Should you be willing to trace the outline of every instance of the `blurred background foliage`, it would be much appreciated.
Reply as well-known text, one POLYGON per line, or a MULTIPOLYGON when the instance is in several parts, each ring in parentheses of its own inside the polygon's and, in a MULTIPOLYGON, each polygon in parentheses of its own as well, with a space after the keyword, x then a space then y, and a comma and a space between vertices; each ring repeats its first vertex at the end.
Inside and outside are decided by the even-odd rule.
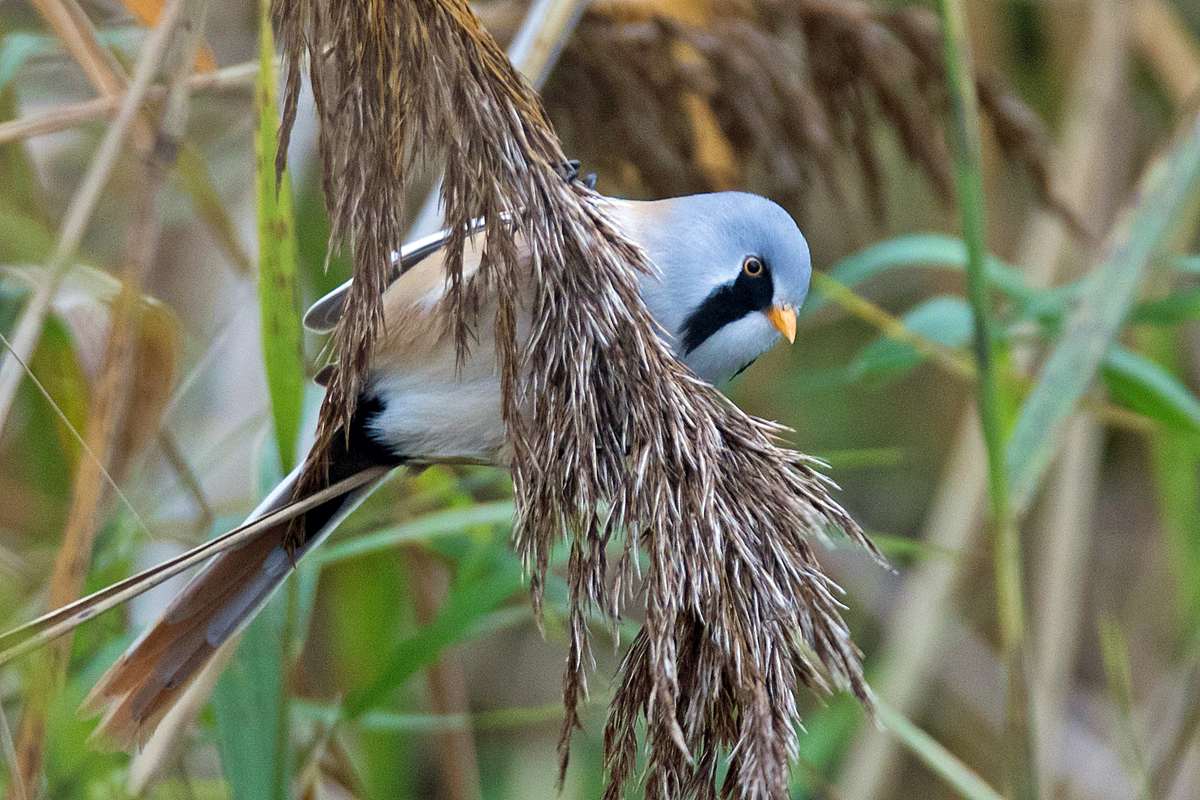
MULTIPOLYGON (((1005 663, 984 509, 987 464, 972 407, 971 318, 947 127, 949 102, 935 15, 918 4, 822 1, 594 0, 569 38, 543 92, 563 142, 609 194, 647 197, 735 187, 771 195, 795 213, 811 244, 818 275, 795 347, 774 350, 728 388, 742 407, 791 426, 793 445, 828 460, 846 506, 894 560, 892 574, 833 544, 823 558, 847 592, 848 616, 886 710, 879 728, 846 696, 811 700, 794 779, 795 798, 993 797, 1004 784, 1005 663)), ((97 588, 236 523, 302 450, 320 397, 311 381, 323 343, 299 331, 298 310, 349 275, 344 256, 324 257, 328 230, 310 105, 300 111, 280 192, 274 192, 275 107, 272 44, 261 6, 216 0, 186 4, 204 23, 177 76, 151 88, 74 247, 64 247, 82 186, 164 6, 151 0, 19 0, 0 5, 0 333, 13 340, 23 312, 58 264, 68 266, 42 335, 0 421, 0 628, 35 617, 58 595, 97 588), (152 148, 157 131, 185 119, 178 149, 152 148), (188 86, 187 116, 170 104, 188 86)), ((1200 399, 1200 258, 1197 245, 1195 101, 1200 84, 1200 5, 1189 0, 971 0, 965 2, 985 133, 982 166, 1004 425, 1021 437, 1018 407, 1037 393, 1073 404, 1070 353, 1093 354, 1101 369, 1060 435, 1030 442, 1030 463, 1058 448, 1045 473, 1009 465, 1034 477, 1021 498, 1026 641, 1039 793, 1046 798, 1196 798, 1200 789, 1200 399)), ((169 596, 167 586, 81 628, 62 660, 29 656, 0 671, 1 786, 10 798, 245 798, 554 797, 566 584, 550 584, 544 634, 536 628, 507 538, 512 512, 506 475, 496 470, 435 468, 388 483, 302 569, 254 627, 194 725, 174 725, 134 756, 101 751, 74 712, 89 686, 169 596), (37 780, 13 781, 12 762, 33 759, 37 780)), ((615 648, 598 666, 587 729, 577 740, 562 797, 596 798, 602 789, 599 733, 615 648)), ((529 6, 515 0, 488 0, 476 9, 501 41, 513 35, 529 6)))

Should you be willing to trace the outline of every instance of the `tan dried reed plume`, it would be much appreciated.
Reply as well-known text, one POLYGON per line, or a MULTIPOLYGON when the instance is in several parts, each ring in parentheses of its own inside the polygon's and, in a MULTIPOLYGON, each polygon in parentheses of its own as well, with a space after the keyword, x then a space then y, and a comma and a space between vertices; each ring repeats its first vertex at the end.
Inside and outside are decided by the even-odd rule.
MULTIPOLYGON (((937 195, 949 203, 953 194, 949 154, 944 138, 946 103, 939 20, 930 9, 880 10, 857 0, 764 0, 697 5, 696 16, 683 16, 642 0, 612 0, 587 13, 546 90, 546 103, 576 149, 613 175, 632 164, 643 189, 654 197, 714 190, 729 182, 758 185, 786 204, 801 208, 816 179, 843 204, 838 155, 857 166, 876 217, 885 215, 882 159, 875 133, 881 124, 894 132, 906 156, 926 176, 937 195), (695 100, 702 102, 732 160, 720 170, 707 169, 697 144, 707 133, 694 112, 695 100)), ((1059 215, 1077 234, 1086 234, 1074 213, 1059 197, 1049 179, 1047 138, 1040 120, 996 73, 978 76, 981 106, 1002 153, 1026 170, 1041 201, 1059 215)))
POLYGON ((340 367, 322 410, 323 443, 346 421, 363 380, 371 341, 381 323, 379 295, 388 278, 389 254, 400 245, 403 188, 413 157, 425 156, 445 167, 445 216, 452 231, 449 302, 464 348, 473 324, 495 324, 517 508, 515 544, 531 569, 533 602, 539 607, 551 547, 568 535, 571 645, 564 687, 563 767, 591 661, 586 620, 591 607, 616 615, 632 584, 637 544, 650 556, 645 577, 646 625, 624 662, 606 733, 609 797, 617 797, 634 770, 637 718, 647 718, 648 794, 673 797, 714 796, 718 752, 733 749, 726 795, 785 798, 789 758, 795 753, 799 687, 847 686, 869 704, 859 655, 840 616, 837 589, 815 560, 810 539, 829 528, 839 528, 875 554, 862 532, 832 499, 814 461, 776 444, 781 428, 743 413, 676 361, 658 337, 638 293, 636 273, 653 265, 609 223, 598 195, 558 172, 564 156, 536 98, 462 0, 409 0, 388 4, 347 0, 276 0, 276 12, 289 71, 284 130, 294 119, 301 61, 307 54, 321 121, 321 149, 334 236, 354 247, 355 279, 347 315, 334 335, 340 367), (481 274, 467 284, 460 281, 459 260, 470 219, 512 220, 489 226, 481 274), (536 323, 529 341, 515 340, 517 304, 528 304, 536 323), (495 291, 501 306, 495 320, 475 319, 476 297, 495 291), (516 295, 525 269, 532 275, 532 297, 516 295), (532 255, 519 262, 514 239, 519 233, 532 255), (610 542, 624 545, 617 564, 606 561, 610 542))

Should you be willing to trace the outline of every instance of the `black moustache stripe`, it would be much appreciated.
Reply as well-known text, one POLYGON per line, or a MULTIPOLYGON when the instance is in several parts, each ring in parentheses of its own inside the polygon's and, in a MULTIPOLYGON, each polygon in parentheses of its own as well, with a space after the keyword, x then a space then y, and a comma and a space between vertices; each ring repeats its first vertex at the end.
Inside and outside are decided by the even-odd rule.
POLYGON ((751 277, 742 271, 735 281, 717 287, 705 299, 685 320, 681 329, 684 354, 689 354, 723 327, 744 317, 753 312, 765 310, 771 305, 773 294, 773 285, 769 268, 764 265, 761 275, 751 277))

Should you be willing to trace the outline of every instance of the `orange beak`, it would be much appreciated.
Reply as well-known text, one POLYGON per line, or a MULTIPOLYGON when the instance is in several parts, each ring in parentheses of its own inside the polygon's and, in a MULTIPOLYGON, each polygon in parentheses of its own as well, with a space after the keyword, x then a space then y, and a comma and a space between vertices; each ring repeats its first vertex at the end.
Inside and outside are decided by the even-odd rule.
POLYGON ((768 309, 765 314, 773 325, 789 343, 794 343, 796 332, 797 319, 795 310, 791 306, 783 305, 775 305, 768 309))

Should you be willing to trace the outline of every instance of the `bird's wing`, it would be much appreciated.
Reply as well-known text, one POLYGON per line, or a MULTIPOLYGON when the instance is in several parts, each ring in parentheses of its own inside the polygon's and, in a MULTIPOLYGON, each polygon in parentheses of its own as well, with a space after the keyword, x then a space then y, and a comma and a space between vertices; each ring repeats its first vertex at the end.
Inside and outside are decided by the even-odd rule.
MULTIPOLYGON (((442 303, 449 285, 446 273, 446 250, 438 249, 428 254, 389 286, 383 295, 384 329, 376 340, 372 363, 373 369, 425 374, 431 379, 436 375, 450 382, 466 379, 475 371, 490 375, 494 372, 494 343, 491 324, 497 309, 494 295, 485 288, 470 318, 478 322, 471 333, 471 351, 475 354, 465 362, 460 361, 454 329, 446 304, 442 303)), ((467 240, 463 251, 462 278, 466 282, 475 277, 480 267, 485 243, 485 233, 477 232, 467 240)), ((523 236, 516 237, 517 257, 522 265, 528 265, 528 249, 523 236)), ((528 317, 527 308, 518 312, 518 329, 527 329, 528 317)), ((527 286, 523 285, 518 291, 523 293, 527 286)))
MULTIPOLYGON (((332 331, 340 319, 344 311, 344 305, 353 281, 347 281, 316 301, 305 313, 303 323, 308 330, 318 333, 327 333, 332 331)), ((442 230, 404 245, 398 254, 394 255, 392 281, 397 281, 444 247, 449 236, 449 230, 442 230)), ((472 236, 484 228, 482 221, 477 221, 472 224, 472 236)))
MULTIPOLYGON (((352 282, 347 281, 318 300, 306 312, 302 322, 307 329, 316 333, 330 333, 343 315, 345 301, 352 282)), ((416 240, 403 246, 393 259, 393 282, 430 256, 443 248, 450 233, 448 228, 416 240)), ((560 165, 560 172, 568 183, 579 180, 580 161, 572 159, 560 165)), ((480 218, 470 221, 468 232, 472 238, 485 229, 487 222, 480 218)), ((596 174, 588 174, 581 179, 588 189, 595 189, 596 174)), ((501 212, 500 219, 507 222, 512 219, 508 212, 501 212)), ((464 262, 464 277, 469 265, 464 262)), ((479 265, 477 258, 471 268, 479 265)))
MULTIPOLYGON (((372 361, 373 368, 441 373, 443 365, 451 376, 455 371, 475 365, 489 373, 493 370, 492 347, 473 348, 489 355, 477 364, 458 364, 456 340, 449 320, 440 301, 444 298, 449 284, 446 273, 446 237, 444 233, 420 240, 405 248, 401 270, 383 294, 384 327, 376 341, 372 361)), ((305 323, 311 330, 331 330, 342 315, 349 288, 347 284, 318 301, 306 314, 305 323)), ((467 239, 463 250, 461 274, 464 281, 472 280, 480 268, 486 235, 480 224, 467 239)), ((476 309, 475 320, 491 320, 496 308, 492 298, 484 296, 476 309)), ((524 237, 517 235, 517 258, 524 263, 529 256, 524 237)), ((475 344, 491 345, 491 338, 482 327, 474 332, 475 344)), ((332 367, 327 367, 316 376, 318 384, 327 385, 332 375, 332 367)))

